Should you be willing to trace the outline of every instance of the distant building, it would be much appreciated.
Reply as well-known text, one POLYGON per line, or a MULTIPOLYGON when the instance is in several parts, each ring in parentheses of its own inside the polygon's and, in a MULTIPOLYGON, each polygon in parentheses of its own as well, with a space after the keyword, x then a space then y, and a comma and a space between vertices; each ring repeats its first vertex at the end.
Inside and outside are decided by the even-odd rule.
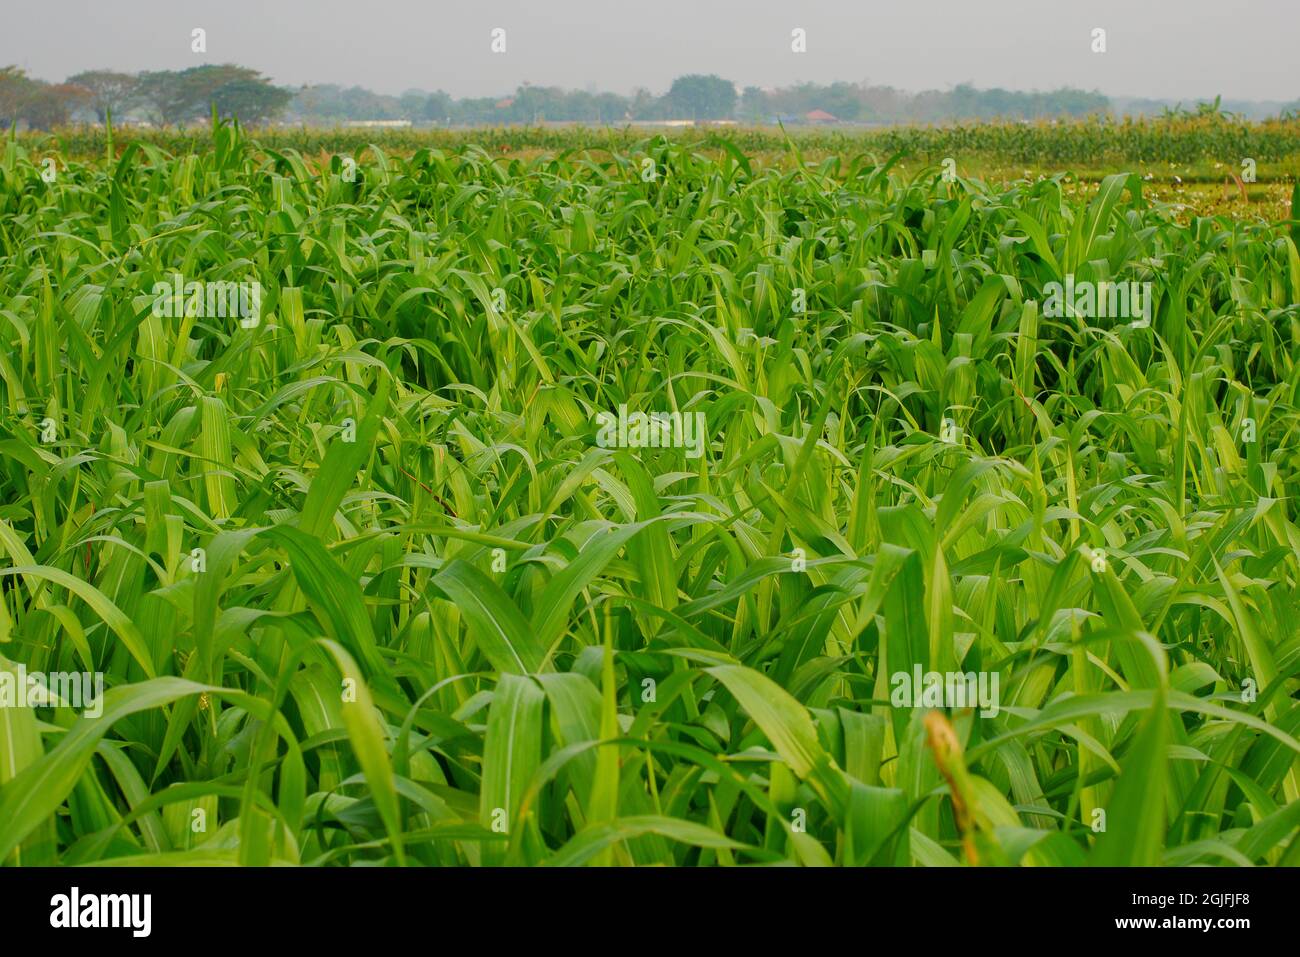
POLYGON ((516 100, 512 97, 510 98, 505 98, 495 102, 495 107, 498 109, 507 109, 513 106, 516 100))
POLYGON ((804 118, 808 123, 823 124, 834 123, 839 122, 838 118, 832 114, 820 109, 815 109, 805 114, 804 118))
POLYGON ((411 127, 413 123, 409 120, 399 119, 386 119, 384 120, 354 120, 346 121, 344 125, 347 127, 366 128, 402 128, 411 127))

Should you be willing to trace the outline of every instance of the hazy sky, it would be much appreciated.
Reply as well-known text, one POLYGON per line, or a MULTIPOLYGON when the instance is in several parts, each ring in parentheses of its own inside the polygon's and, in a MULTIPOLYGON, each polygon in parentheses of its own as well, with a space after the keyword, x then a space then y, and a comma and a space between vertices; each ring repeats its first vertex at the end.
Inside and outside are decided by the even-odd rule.
POLYGON ((0 31, 0 65, 16 63, 42 79, 55 80, 87 68, 172 69, 203 63, 233 62, 259 69, 281 84, 336 82, 396 94, 408 88, 443 89, 457 97, 506 93, 522 82, 629 92, 640 85, 660 93, 680 73, 715 72, 742 85, 776 86, 798 81, 867 81, 911 90, 943 89, 961 82, 1029 90, 1069 85, 1113 94, 1189 100, 1219 94, 1229 98, 1290 101, 1300 97, 1300 0, 452 0, 5 0, 0 31), (189 51, 193 27, 207 29, 207 55, 189 51), (807 30, 807 53, 791 53, 791 29, 807 30), (1091 52, 1091 30, 1107 29, 1107 53, 1091 52), (491 30, 506 29, 506 53, 491 53, 491 30))

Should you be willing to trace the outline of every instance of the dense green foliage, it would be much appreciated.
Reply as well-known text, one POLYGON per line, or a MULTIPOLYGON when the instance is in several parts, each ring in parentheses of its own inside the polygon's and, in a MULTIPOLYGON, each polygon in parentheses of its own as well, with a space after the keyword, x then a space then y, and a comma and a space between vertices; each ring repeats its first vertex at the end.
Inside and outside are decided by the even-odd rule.
POLYGON ((1181 225, 1144 197, 1138 176, 1112 176, 1089 201, 1070 199, 1055 178, 1001 190, 929 169, 908 179, 867 159, 756 168, 735 145, 704 156, 685 143, 622 140, 619 152, 501 160, 476 147, 423 148, 400 160, 377 151, 313 171, 292 148, 256 149, 224 125, 205 149, 173 156, 149 141, 43 179, 39 155, 12 141, 0 166, 0 653, 9 671, 104 671, 109 689, 102 716, 0 707, 0 860, 16 863, 132 862, 810 864, 1298 863, 1300 585, 1300 257, 1287 227, 1204 219, 1181 225), (1151 323, 1046 314, 1047 286, 1068 276, 1152 283, 1151 323), (915 670, 997 674, 999 713, 892 707, 890 676, 915 670), (155 314, 153 285, 184 280, 260 282, 261 321, 155 314), (601 447, 596 416, 619 409, 704 415, 705 449, 601 447))

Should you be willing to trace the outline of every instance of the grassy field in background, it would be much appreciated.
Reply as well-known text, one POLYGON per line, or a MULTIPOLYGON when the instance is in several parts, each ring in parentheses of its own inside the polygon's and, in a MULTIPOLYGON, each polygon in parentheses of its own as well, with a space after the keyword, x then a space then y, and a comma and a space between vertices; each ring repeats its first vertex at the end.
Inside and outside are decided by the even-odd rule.
MULTIPOLYGON (((898 154, 898 171, 913 174, 951 157, 961 175, 1002 187, 1019 180, 1062 176, 1069 189, 1087 191, 1115 172, 1133 172, 1148 182, 1147 197, 1168 201, 1177 219, 1216 214, 1275 221, 1289 217, 1291 189, 1300 178, 1300 117, 1250 124, 1223 113, 1142 119, 977 123, 944 126, 838 127, 697 127, 656 134, 710 158, 722 159, 725 142, 743 151, 753 166, 787 169, 805 161, 886 162, 898 154), (1254 181, 1243 180, 1246 159, 1254 160, 1254 181)), ((366 156, 373 145, 386 155, 408 157, 422 148, 455 150, 474 145, 504 162, 570 154, 575 150, 608 161, 654 134, 643 127, 540 126, 466 130, 458 129, 385 130, 268 127, 255 132, 259 143, 268 149, 297 151, 313 171, 335 155, 366 156)), ((159 130, 135 127, 108 134, 101 128, 77 128, 27 139, 33 153, 85 160, 119 152, 132 142, 155 145, 175 155, 207 148, 208 130, 159 130)))
POLYGON ((0 673, 102 672, 108 689, 98 716, 67 707, 0 707, 0 860, 8 864, 813 865, 1300 864, 1300 526, 1300 225, 1291 219, 1300 125, 1194 121, 1107 129, 1003 126, 849 139, 832 133, 673 137, 574 131, 493 131, 369 142, 374 134, 218 130, 109 139, 100 130, 7 140, 0 177, 0 673), (1146 318, 1050 309, 1052 283, 1149 283, 1146 318), (256 321, 193 306, 168 316, 156 288, 178 281, 257 283, 256 321), (900 675, 966 673, 996 682, 995 708, 899 702, 900 675), (641 412, 699 424, 698 441, 607 442, 610 421, 641 412), (1224 186, 1246 155, 1258 161, 1258 183, 1224 186))
MULTIPOLYGON (((699 147, 729 143, 748 155, 785 152, 792 140, 805 157, 909 154, 934 162, 946 156, 989 156, 1014 164, 1031 164, 1056 170, 1121 162, 1127 165, 1209 163, 1236 165, 1246 156, 1264 165, 1295 161, 1300 152, 1300 116, 1255 123, 1240 121, 1224 113, 1144 119, 969 123, 934 126, 727 127, 703 125, 660 133, 679 145, 699 147)), ((557 154, 573 150, 624 152, 656 132, 643 126, 580 126, 546 125, 528 127, 387 129, 268 126, 255 130, 257 140, 265 148, 356 155, 376 141, 391 155, 409 155, 419 149, 479 146, 491 154, 541 150, 557 154)), ((121 149, 128 142, 151 144, 178 153, 208 147, 211 130, 202 125, 191 129, 117 128, 110 133, 102 127, 79 127, 28 137, 32 142, 57 144, 60 152, 73 158, 102 157, 110 139, 121 149)))

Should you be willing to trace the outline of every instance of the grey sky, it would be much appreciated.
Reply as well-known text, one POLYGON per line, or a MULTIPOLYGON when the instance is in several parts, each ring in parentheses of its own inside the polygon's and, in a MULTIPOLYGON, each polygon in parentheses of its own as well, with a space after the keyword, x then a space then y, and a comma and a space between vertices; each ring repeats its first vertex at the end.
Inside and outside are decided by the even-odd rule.
POLYGON ((1300 0, 766 0, 225 0, 8 0, 0 30, 0 64, 17 63, 42 79, 55 80, 87 68, 174 69, 206 62, 235 62, 259 69, 281 84, 336 82, 394 94, 408 88, 443 89, 457 97, 509 93, 521 82, 628 92, 640 85, 658 93, 683 72, 715 72, 742 85, 778 86, 797 81, 867 81, 911 90, 942 89, 963 82, 1028 90, 1069 85, 1111 94, 1187 99, 1223 94, 1225 98, 1290 101, 1300 97, 1300 0), (207 55, 190 53, 190 30, 207 29, 207 55), (807 30, 807 53, 791 53, 790 35, 795 26, 807 30), (490 30, 506 29, 507 53, 490 53, 490 30), (1107 29, 1108 52, 1091 53, 1091 30, 1107 29))

